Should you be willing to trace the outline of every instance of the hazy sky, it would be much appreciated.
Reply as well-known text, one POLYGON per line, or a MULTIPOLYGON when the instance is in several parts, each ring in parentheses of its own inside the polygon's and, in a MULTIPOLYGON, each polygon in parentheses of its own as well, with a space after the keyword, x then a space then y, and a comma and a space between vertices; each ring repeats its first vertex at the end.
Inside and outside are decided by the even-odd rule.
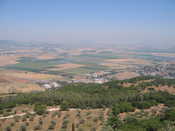
POLYGON ((29 41, 33 40, 40 41, 54 41, 60 43, 89 43, 87 42, 96 43, 109 43, 124 44, 128 43, 155 44, 175 44, 175 0, 0 0, 0 39, 16 40, 29 41))

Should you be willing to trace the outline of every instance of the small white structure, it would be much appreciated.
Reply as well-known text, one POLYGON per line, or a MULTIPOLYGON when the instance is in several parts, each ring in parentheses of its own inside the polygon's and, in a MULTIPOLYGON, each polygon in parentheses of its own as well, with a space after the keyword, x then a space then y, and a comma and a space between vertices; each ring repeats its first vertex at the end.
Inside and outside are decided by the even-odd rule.
POLYGON ((57 88, 61 87, 61 85, 56 82, 52 82, 51 86, 52 84, 52 87, 57 88))
POLYGON ((52 88, 51 85, 47 84, 45 84, 42 86, 46 89, 48 89, 52 88))
POLYGON ((101 78, 97 78, 99 79, 94 79, 94 83, 102 84, 103 83, 107 82, 108 80, 101 78))

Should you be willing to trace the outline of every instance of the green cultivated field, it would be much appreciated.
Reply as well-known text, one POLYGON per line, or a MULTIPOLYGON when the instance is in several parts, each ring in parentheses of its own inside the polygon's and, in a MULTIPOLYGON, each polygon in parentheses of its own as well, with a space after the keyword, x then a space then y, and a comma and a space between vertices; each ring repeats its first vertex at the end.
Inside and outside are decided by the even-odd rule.
POLYGON ((103 54, 102 56, 98 54, 96 55, 92 54, 94 55, 83 55, 67 57, 63 58, 46 60, 39 60, 34 58, 24 57, 19 60, 17 64, 11 65, 5 67, 3 68, 9 69, 22 70, 35 72, 39 72, 44 71, 48 73, 54 74, 58 74, 59 72, 64 73, 76 74, 85 73, 94 72, 102 70, 106 70, 109 68, 101 65, 99 64, 101 63, 108 58, 110 58, 114 57, 112 56, 109 57, 109 54, 107 54, 106 58, 103 54), (66 63, 70 63, 86 65, 83 67, 72 69, 68 69, 60 71, 48 71, 48 69, 52 68, 57 65, 61 64, 65 64, 66 63))
POLYGON ((23 70, 37 72, 43 71, 49 68, 51 68, 58 64, 62 64, 68 62, 64 59, 58 59, 44 60, 40 60, 32 58, 24 57, 26 58, 22 58, 18 61, 19 63, 12 65, 7 66, 4 68, 10 69, 23 70))

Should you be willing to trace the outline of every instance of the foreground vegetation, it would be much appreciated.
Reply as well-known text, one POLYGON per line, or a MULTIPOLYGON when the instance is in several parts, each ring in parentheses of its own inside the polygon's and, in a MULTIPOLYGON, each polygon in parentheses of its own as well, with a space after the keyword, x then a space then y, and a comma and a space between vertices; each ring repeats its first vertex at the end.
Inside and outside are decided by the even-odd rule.
POLYGON ((99 109, 84 110, 74 109, 75 110, 63 111, 57 111, 47 112, 42 115, 33 114, 29 114, 29 113, 21 117, 17 116, 12 119, 6 119, 0 120, 0 131, 72 131, 72 127, 74 130, 75 131, 99 131, 102 129, 106 119, 105 118, 107 110, 99 109))
POLYGON ((60 106, 63 111, 71 109, 69 108, 88 109, 106 109, 111 108, 111 112, 108 116, 108 121, 101 123, 103 126, 102 130, 108 131, 112 130, 131 131, 162 131, 171 129, 175 129, 174 127, 175 115, 175 95, 164 91, 157 91, 153 89, 148 90, 147 92, 143 92, 144 89, 151 86, 162 86, 166 85, 169 87, 175 87, 175 80, 169 79, 164 79, 156 77, 138 77, 133 79, 121 81, 113 81, 103 84, 81 84, 83 83, 75 84, 70 84, 60 89, 54 89, 48 90, 44 92, 38 92, 23 94, 19 94, 15 96, 11 96, 5 97, 0 99, 0 113, 4 113, 4 110, 9 110, 17 106, 25 104, 26 105, 35 105, 34 110, 38 115, 42 115, 47 114, 46 107, 49 106, 60 106), (156 113, 151 113, 154 114, 150 116, 144 114, 144 110, 160 104, 163 104, 165 108, 163 108, 160 112, 156 113), (127 114, 122 120, 120 116, 121 113, 134 112, 136 109, 140 111, 140 116, 136 115, 136 113, 131 114, 127 114), (128 87, 122 86, 125 83, 129 83, 132 85, 128 87))

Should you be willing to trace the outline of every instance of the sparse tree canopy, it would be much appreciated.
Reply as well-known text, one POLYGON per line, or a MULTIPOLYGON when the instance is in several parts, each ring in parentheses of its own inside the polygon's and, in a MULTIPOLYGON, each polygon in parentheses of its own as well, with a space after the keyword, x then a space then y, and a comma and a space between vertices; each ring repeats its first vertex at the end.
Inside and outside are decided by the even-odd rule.
POLYGON ((37 114, 41 115, 45 113, 46 111, 46 106, 44 105, 37 104, 36 106, 35 104, 34 110, 37 114))

